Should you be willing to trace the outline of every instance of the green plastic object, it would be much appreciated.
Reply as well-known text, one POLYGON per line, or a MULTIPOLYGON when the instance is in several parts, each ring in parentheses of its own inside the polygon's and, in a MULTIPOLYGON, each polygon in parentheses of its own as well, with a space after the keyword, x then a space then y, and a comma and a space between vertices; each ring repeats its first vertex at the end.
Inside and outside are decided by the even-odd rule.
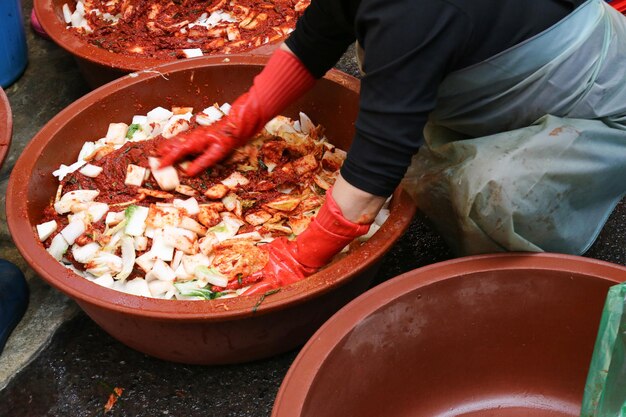
POLYGON ((589 371, 587 378, 581 412, 581 417, 626 417, 626 282, 612 287, 608 293, 602 316, 589 371))

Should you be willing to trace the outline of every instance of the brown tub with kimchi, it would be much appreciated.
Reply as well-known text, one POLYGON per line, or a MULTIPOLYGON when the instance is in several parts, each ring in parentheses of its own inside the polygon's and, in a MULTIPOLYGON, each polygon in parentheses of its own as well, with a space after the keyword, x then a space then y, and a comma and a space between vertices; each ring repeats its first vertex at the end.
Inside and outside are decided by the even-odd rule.
MULTIPOLYGON (((31 141, 17 162, 10 179, 7 194, 7 222, 16 245, 26 260, 43 279, 76 301, 85 312, 107 332, 130 347, 159 358, 183 363, 218 364, 248 361, 281 353, 300 345, 331 315, 350 300, 367 289, 373 279, 382 256, 405 231, 416 211, 410 197, 400 189, 395 192, 390 205, 390 216, 378 232, 348 255, 308 278, 269 296, 247 296, 209 300, 172 300, 151 298, 120 292, 89 281, 69 270, 48 253, 37 237, 36 227, 58 186, 58 180, 52 174, 62 162, 78 154, 85 141, 103 135, 111 121, 130 122, 133 115, 143 114, 158 106, 170 107, 182 104, 200 109, 214 102, 231 102, 248 88, 266 58, 233 56, 228 64, 208 58, 175 62, 158 68, 161 74, 147 73, 121 79, 89 94, 68 107, 46 125, 31 141)), ((358 106, 358 80, 339 72, 332 71, 305 96, 283 113, 296 120, 300 110, 326 129, 326 134, 338 148, 347 149, 352 138, 358 106)))

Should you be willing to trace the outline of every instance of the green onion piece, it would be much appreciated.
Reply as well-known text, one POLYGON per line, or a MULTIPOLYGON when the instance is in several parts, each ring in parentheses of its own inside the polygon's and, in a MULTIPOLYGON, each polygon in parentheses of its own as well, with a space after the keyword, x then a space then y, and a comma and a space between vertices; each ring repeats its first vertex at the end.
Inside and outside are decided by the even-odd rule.
POLYGON ((139 130, 142 127, 138 124, 131 124, 128 129, 126 134, 126 138, 131 140, 135 132, 139 130))

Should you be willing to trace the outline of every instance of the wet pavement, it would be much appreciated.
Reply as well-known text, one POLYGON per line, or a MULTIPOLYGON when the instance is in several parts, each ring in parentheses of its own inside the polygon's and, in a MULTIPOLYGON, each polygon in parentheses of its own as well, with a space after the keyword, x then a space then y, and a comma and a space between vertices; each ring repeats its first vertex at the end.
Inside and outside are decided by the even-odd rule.
MULTIPOLYGON (((152 358, 125 347, 102 331, 70 300, 45 284, 23 260, 13 244, 7 231, 4 197, 10 172, 17 158, 32 136, 52 117, 70 103, 89 91, 70 55, 51 42, 35 37, 28 27, 26 19, 30 64, 22 78, 6 91, 14 113, 14 136, 9 156, 0 173, 2 196, 0 211, 0 256, 17 264, 27 276, 31 293, 29 311, 14 333, 0 359, 0 417, 43 416, 104 416, 104 406, 115 388, 122 388, 121 395, 107 416, 181 416, 260 417, 269 416, 276 393, 285 374, 297 354, 297 350, 269 359, 247 364, 214 367, 173 364, 152 358)), ((442 240, 419 214, 405 235, 384 258, 377 281, 381 282, 408 270, 451 258, 450 253, 442 240)), ((613 213, 598 239, 586 256, 626 265, 626 206, 623 201, 613 213)), ((337 65, 340 69, 357 76, 356 65, 350 50, 337 65)), ((28 16, 33 0, 25 0, 22 5, 28 16)))

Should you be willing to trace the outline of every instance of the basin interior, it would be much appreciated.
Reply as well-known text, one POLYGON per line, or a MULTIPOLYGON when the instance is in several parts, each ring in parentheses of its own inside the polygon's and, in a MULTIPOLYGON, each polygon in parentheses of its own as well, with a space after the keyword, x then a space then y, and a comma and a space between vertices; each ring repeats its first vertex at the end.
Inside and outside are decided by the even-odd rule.
POLYGON ((443 417, 462 416, 535 417, 578 416, 588 369, 607 290, 615 282, 574 273, 527 269, 510 271, 479 272, 434 282, 390 300, 362 319, 330 350, 317 370, 303 405, 301 416, 432 416, 443 417))

